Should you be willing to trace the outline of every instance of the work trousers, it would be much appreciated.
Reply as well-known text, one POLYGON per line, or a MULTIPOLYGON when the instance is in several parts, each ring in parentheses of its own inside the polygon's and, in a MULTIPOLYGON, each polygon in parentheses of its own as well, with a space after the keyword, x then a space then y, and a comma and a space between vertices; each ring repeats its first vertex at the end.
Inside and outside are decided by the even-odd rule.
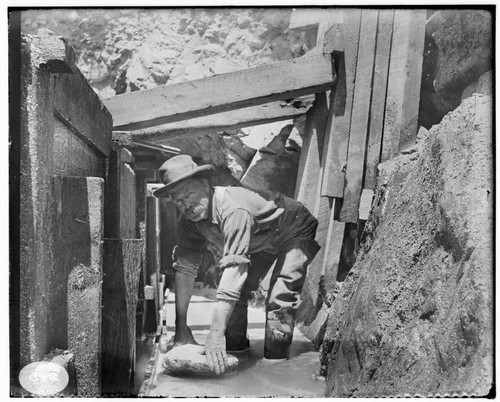
POLYGON ((243 290, 230 318, 226 332, 226 347, 228 351, 244 350, 249 347, 247 332, 248 317, 247 316, 248 302, 252 297, 252 292, 258 289, 259 284, 268 272, 272 265, 276 261, 270 280, 268 293, 265 301, 266 311, 266 321, 264 351, 264 357, 270 359, 281 359, 289 357, 297 309, 308 266, 311 261, 319 250, 319 246, 314 239, 317 223, 311 216, 314 222, 302 236, 286 243, 279 247, 277 255, 266 253, 258 253, 251 256, 251 265, 248 270, 248 276, 243 290))

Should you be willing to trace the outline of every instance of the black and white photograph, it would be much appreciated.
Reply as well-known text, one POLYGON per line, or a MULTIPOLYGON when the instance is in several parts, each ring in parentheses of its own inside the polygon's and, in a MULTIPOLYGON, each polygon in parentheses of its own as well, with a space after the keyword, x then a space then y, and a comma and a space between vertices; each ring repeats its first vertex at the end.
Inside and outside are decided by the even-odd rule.
POLYGON ((7 6, 8 54, 8 266, 8 349, 10 397, 107 398, 376 398, 496 397, 495 358, 495 4, 390 5, 332 4, 127 6, 7 6))

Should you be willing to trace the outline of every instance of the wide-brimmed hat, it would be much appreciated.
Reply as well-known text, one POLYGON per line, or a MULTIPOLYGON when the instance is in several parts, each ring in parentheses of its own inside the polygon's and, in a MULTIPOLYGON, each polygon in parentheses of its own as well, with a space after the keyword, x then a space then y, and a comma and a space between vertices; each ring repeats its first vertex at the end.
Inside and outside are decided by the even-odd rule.
POLYGON ((198 166, 189 155, 178 155, 168 160, 160 167, 159 171, 160 177, 164 185, 164 186, 153 192, 153 195, 158 198, 163 198, 168 196, 168 189, 183 180, 196 175, 201 175, 206 176, 210 175, 215 168, 209 164, 198 166))

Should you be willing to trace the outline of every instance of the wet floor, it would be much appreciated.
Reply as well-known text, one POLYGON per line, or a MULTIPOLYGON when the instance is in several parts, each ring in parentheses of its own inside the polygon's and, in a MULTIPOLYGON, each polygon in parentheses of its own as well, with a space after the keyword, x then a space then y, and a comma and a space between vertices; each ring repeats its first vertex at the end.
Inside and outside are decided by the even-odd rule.
MULTIPOLYGON (((235 354, 239 361, 237 373, 213 378, 195 377, 177 377, 167 374, 163 366, 164 354, 158 352, 151 368, 151 378, 142 385, 146 393, 140 396, 155 397, 263 397, 321 397, 324 393, 325 383, 314 376, 318 368, 318 353, 309 341, 296 329, 291 351, 290 359, 281 361, 271 361, 263 359, 265 313, 259 308, 249 308, 249 328, 248 332, 251 344, 251 349, 245 353, 235 354)), ((198 343, 203 344, 207 336, 212 314, 215 307, 215 301, 211 298, 200 296, 194 296, 188 314, 188 322, 198 343)), ((173 336, 175 316, 173 294, 169 298, 167 322, 169 339, 173 336)))

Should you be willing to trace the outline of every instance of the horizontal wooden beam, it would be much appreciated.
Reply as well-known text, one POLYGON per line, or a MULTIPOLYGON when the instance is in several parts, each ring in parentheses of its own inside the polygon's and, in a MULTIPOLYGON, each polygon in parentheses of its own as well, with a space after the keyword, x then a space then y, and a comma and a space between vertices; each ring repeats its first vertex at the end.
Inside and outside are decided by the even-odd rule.
POLYGON ((289 101, 279 101, 206 116, 175 122, 140 130, 130 131, 133 138, 151 141, 161 141, 188 136, 195 136, 201 134, 209 134, 232 130, 296 118, 305 113, 312 107, 314 100, 314 95, 295 98, 289 101))
POLYGON ((330 55, 318 55, 309 57, 298 58, 244 70, 217 75, 202 79, 119 95, 101 100, 113 116, 114 129, 125 130, 135 130, 247 107, 259 105, 280 100, 285 100, 314 93, 323 92, 334 86, 335 71, 330 55))

